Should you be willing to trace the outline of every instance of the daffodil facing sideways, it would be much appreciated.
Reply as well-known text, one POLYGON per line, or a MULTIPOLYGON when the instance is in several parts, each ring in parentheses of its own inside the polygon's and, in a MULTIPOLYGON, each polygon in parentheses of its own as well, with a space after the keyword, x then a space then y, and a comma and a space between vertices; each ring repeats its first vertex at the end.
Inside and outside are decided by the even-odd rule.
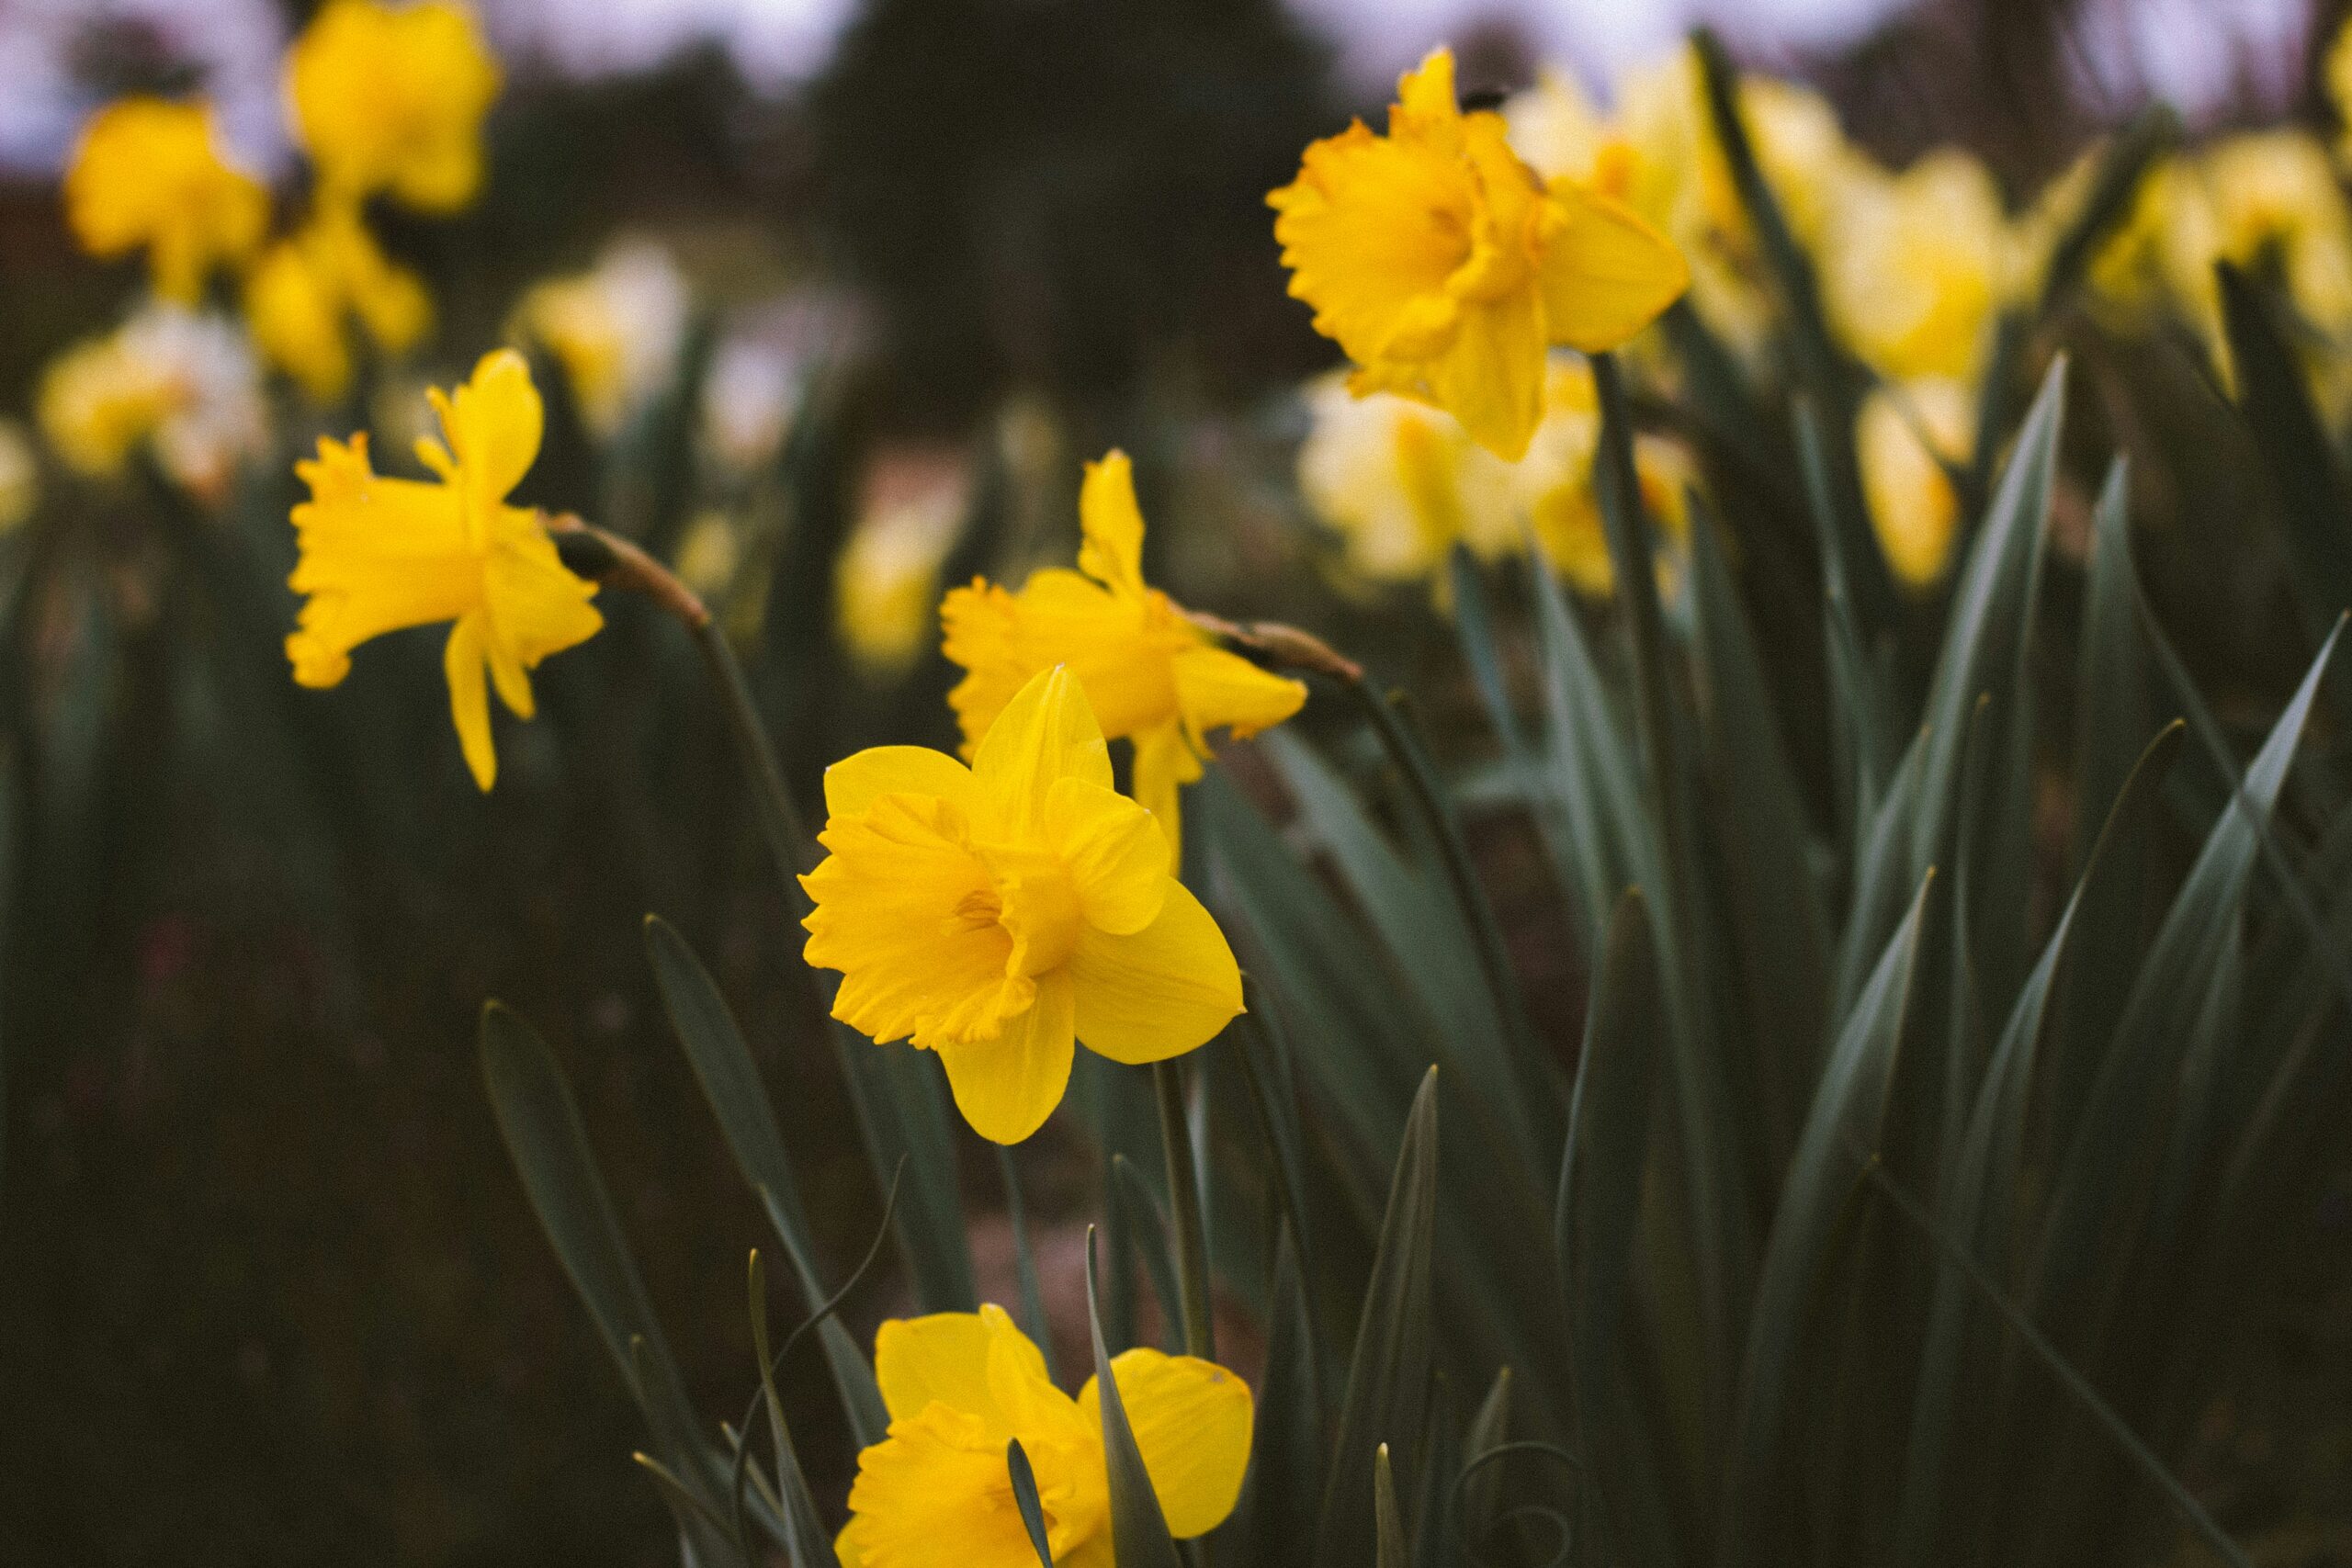
POLYGON ((438 482, 380 477, 371 470, 364 433, 345 443, 322 438, 317 458, 296 465, 311 498, 291 510, 300 554, 289 585, 307 597, 286 647, 298 683, 333 687, 347 674, 352 649, 384 633, 413 626, 452 622, 444 655, 454 719, 467 764, 484 792, 496 776, 488 691, 492 684, 510 712, 528 720, 535 707, 528 672, 543 659, 594 636, 603 620, 590 602, 597 588, 564 568, 538 513, 505 502, 537 455, 544 423, 541 400, 520 355, 502 349, 482 357, 469 381, 451 394, 431 393, 445 439, 420 437, 416 454, 438 482))
POLYGON ((397 356, 413 347, 431 328, 434 305, 420 278, 385 255, 355 210, 333 205, 321 209, 300 231, 270 246, 247 280, 244 301, 249 331, 265 358, 296 380, 314 404, 329 404, 347 391, 354 375, 349 323, 355 319, 375 349, 397 356))
POLYGON ((1202 776, 1209 731, 1224 728, 1243 739, 1293 716, 1306 702, 1304 683, 1272 674, 1218 646, 1167 594, 1146 584, 1140 569, 1144 529, 1128 457, 1115 450, 1087 468, 1080 501, 1083 539, 1076 570, 1048 569, 1033 573, 1018 593, 981 579, 948 593, 941 604, 944 655, 967 672, 950 694, 970 756, 1014 694, 1043 670, 1067 665, 1081 685, 1105 736, 1134 742, 1133 795, 1162 823, 1172 863, 1181 844, 1179 787, 1202 776))
POLYGON ((1316 328, 1337 342, 1357 367, 1351 389, 1399 391, 1451 412, 1480 444, 1511 462, 1521 457, 1542 416, 1547 351, 1554 344, 1595 353, 1623 344, 1682 294, 1690 274, 1680 251, 1624 202, 1567 176, 1545 181, 1512 150, 1501 115, 1459 108, 1451 53, 1441 48, 1402 78, 1385 137, 1359 123, 1307 148, 1297 180, 1270 195, 1292 294, 1314 307, 1316 328))
POLYGON ((224 159, 212 114, 206 104, 138 96, 116 101, 92 118, 77 143, 64 178, 63 194, 69 225, 85 251, 99 258, 115 258, 145 248, 156 293, 178 304, 196 305, 215 268, 242 261, 260 244, 268 222, 268 196, 262 184, 224 159))
MULTIPOLYGON (((1075 1399, 1052 1385, 1040 1351, 999 1307, 985 1304, 978 1314, 951 1313, 883 1323, 876 1339, 876 1373, 890 1422, 885 1440, 864 1450, 849 1500, 851 1518, 835 1543, 843 1568, 1026 1568, 1037 1559, 1012 1496, 1007 1445, 1018 1439, 1035 1472, 1052 1561, 1059 1568, 1113 1568, 1110 1504, 1098 1382, 1091 1377, 1075 1399)), ((1111 1372, 1170 1534, 1182 1540, 1208 1533, 1231 1513, 1244 1481, 1255 1414, 1250 1391, 1239 1377, 1213 1362, 1138 1347, 1114 1358, 1111 1372)))
POLYGON ((481 124, 501 86, 501 71, 470 11, 444 0, 395 6, 370 0, 328 0, 288 52, 284 84, 297 140, 316 165, 322 204, 352 207, 380 192, 420 212, 453 213, 473 200, 481 181, 481 124))
POLYGON ((1149 811, 1114 791, 1106 742, 1075 672, 1059 665, 1027 681, 989 729, 967 767, 944 752, 895 745, 860 751, 826 771, 825 861, 801 882, 816 906, 806 919, 808 963, 842 973, 832 1015, 882 1043, 903 1039, 938 1053, 960 1111, 983 1138, 1012 1145, 1035 1133, 1064 1096, 1077 1043, 1122 1064, 1160 1061, 1203 1045, 1244 1007, 1237 962, 1214 918, 1170 873, 1166 842, 1149 811))

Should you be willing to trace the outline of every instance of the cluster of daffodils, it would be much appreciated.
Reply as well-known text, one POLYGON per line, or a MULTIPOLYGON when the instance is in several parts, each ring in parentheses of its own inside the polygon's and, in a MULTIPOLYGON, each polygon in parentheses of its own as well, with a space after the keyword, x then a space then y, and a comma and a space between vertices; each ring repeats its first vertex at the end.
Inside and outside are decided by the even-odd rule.
POLYGON ((287 53, 282 76, 292 137, 311 163, 307 213, 274 238, 271 190, 231 152, 207 103, 133 96, 99 110, 79 138, 62 185, 67 223, 85 252, 102 259, 144 256, 153 296, 116 332, 69 349, 48 371, 39 399, 42 434, 68 468, 98 477, 144 454, 198 495, 218 495, 232 469, 259 445, 260 366, 283 373, 316 403, 333 402, 351 387, 359 344, 382 356, 406 354, 429 332, 433 310, 422 281, 382 252, 364 220, 366 203, 382 197, 424 213, 453 213, 471 201, 481 185, 481 124, 499 87, 500 72, 469 13, 447 0, 396 6, 371 0, 330 0, 287 53))

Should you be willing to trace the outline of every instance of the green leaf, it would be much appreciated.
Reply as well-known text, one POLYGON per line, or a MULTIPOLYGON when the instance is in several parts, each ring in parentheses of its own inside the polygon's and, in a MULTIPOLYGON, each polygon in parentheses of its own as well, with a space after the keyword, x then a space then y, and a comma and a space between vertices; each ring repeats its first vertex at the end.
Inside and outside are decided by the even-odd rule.
POLYGON ((1034 1252, 1028 1231, 1025 1210, 1012 1148, 997 1145, 996 1152, 1001 1179, 1004 1189, 1020 1302, 1021 1326, 1045 1360, 1049 1380, 1053 1375, 1050 1337, 1034 1252))
POLYGON ((1695 666, 1704 761, 1728 875, 1723 904, 1746 997, 1749 1032, 1776 1161, 1792 1146, 1804 1088, 1810 1085, 1826 1022, 1828 974, 1826 923, 1808 858, 1809 823, 1774 716, 1771 692, 1721 553, 1715 519, 1695 493, 1690 499, 1691 593, 1697 644, 1695 666))
MULTIPOLYGON (((1623 895, 1611 927, 1591 999, 1571 1103, 1570 1131, 1562 1159, 1554 1236, 1568 1309, 1579 1440, 1613 1540, 1628 1562, 1648 1568, 1679 1561, 1674 1514, 1656 1465, 1659 1437, 1636 1390, 1637 1339, 1626 1321, 1664 1035, 1667 1022, 1646 901, 1637 888, 1623 895)), ((1472 1453, 1492 1446, 1471 1442, 1472 1453)))
POLYGON ((1264 1380, 1257 1404, 1251 1452, 1243 1495, 1233 1520, 1219 1536, 1235 1541, 1234 1561, 1245 1563, 1296 1563, 1308 1562, 1314 1544, 1314 1517, 1307 1501, 1320 1495, 1324 1483, 1325 1436, 1321 1421, 1319 1352, 1298 1257, 1285 1224, 1278 1231, 1272 1286, 1264 1380))
POLYGON ((659 1458, 688 1486, 711 1517, 718 1518, 719 1465, 716 1454, 700 1437, 690 1402, 587 1144, 575 1102, 560 1068, 544 1041, 521 1017, 494 1000, 485 1007, 479 1032, 482 1068, 494 1114, 533 1208, 660 1445, 659 1458))
POLYGON ((1007 1460, 1012 1489, 1017 1510, 1041 1568, 1054 1568, 1053 1555, 1049 1545, 1043 1508, 1033 1468, 1024 1450, 1016 1438, 1008 1441, 1007 1460))
POLYGON ((1410 1560, 1406 1533, 1397 1503, 1388 1445, 1383 1442, 1376 1450, 1374 1469, 1375 1568, 1410 1568, 1410 1560))
POLYGON ((1923 885, 1848 1016, 1826 1062, 1784 1185, 1763 1260, 1750 1326, 1742 1392, 1726 1455, 1725 1511, 1719 1528, 1719 1562, 1804 1560, 1804 1546, 1797 1532, 1795 1478, 1802 1471, 1792 1412, 1805 1375, 1801 1357, 1808 1339, 1809 1314, 1852 1194, 1856 1159, 1871 1157, 1878 1146, 1909 1005, 1930 877, 1923 885))
POLYGON ((2312 640, 2324 639, 2339 615, 2352 607, 2352 491, 2321 416, 2312 401, 2302 367, 2275 314, 2276 308, 2237 265, 2224 260, 2215 263, 2225 330, 2236 381, 2238 407, 2252 434, 2285 536, 2291 584, 2312 640))
POLYGON ((1432 1248, 1438 1182, 1437 1072, 1433 1067, 1424 1077, 1408 1120, 1340 1410, 1321 1507, 1314 1562, 1323 1568, 1360 1568, 1377 1550, 1362 1503, 1372 1483, 1377 1450, 1392 1445, 1415 1457, 1422 1448, 1432 1355, 1432 1248))
MULTIPOLYGON (((753 1348, 761 1377, 762 1397, 769 1420, 777 1472, 776 1495, 782 1504, 783 1541, 790 1568, 840 1568, 832 1540, 823 1529, 798 1458, 774 1376, 775 1359, 769 1347, 766 1285, 761 1256, 755 1248, 749 1258, 748 1283, 753 1348)), ((862 1438, 859 1447, 871 1446, 862 1438)), ((733 1517, 740 1522, 740 1509, 733 1517)))
POLYGON ((1179 1555, 1127 1419, 1111 1357, 1104 1340, 1097 1302, 1097 1283, 1092 1233, 1089 1230, 1087 1268, 1088 1306, 1110 1501, 1111 1524, 1115 1568, 1181 1568, 1179 1555))
POLYGON ((1163 1341, 1172 1346, 1181 1345, 1182 1325, 1181 1297, 1170 1246, 1167 1216, 1145 1176, 1123 1155, 1113 1155, 1110 1169, 1111 1200, 1121 1211, 1126 1240, 1144 1266, 1160 1317, 1163 1341))
MULTIPOLYGON (((2025 1183, 2024 1148, 2030 1094, 2062 967, 2079 967, 2077 950, 2093 911, 2113 904, 2103 894, 2112 878, 2137 874, 2158 791, 2182 740, 2183 727, 2176 721, 2149 745, 2121 787, 2060 920, 2019 993, 1978 1089, 1964 1135, 1953 1146, 1939 1182, 1943 1222, 1951 1235, 1985 1256, 2003 1258, 2011 1243, 2013 1206, 2025 1183)), ((1920 1364, 1901 1512, 1901 1561, 1933 1562, 1949 1517, 1966 1517, 1979 1503, 1987 1474, 1980 1447, 1991 1441, 1982 1402, 1971 1393, 1990 1380, 1991 1369, 1980 1363, 1971 1370, 1970 1281, 1950 1265, 1939 1273, 1920 1364)))
MULTIPOLYGON (((740 1169, 763 1200, 810 1310, 830 1293, 820 1270, 796 1177, 762 1078, 723 995, 682 936, 657 916, 646 917, 645 942, 664 1006, 740 1169)), ((888 1422, 870 1364, 842 1325, 829 1317, 819 1330, 832 1379, 855 1441, 861 1448, 880 1441, 888 1422)))

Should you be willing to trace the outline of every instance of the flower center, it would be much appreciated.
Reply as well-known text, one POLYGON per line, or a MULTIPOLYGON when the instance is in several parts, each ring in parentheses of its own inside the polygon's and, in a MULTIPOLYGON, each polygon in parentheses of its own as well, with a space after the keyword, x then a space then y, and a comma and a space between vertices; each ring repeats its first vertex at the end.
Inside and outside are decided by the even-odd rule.
POLYGON ((1060 856, 1040 849, 990 847, 980 851, 993 886, 969 893, 956 905, 956 915, 969 930, 993 923, 1002 928, 1012 941, 1006 974, 1032 978, 1060 966, 1073 951, 1084 924, 1078 889, 1060 856))

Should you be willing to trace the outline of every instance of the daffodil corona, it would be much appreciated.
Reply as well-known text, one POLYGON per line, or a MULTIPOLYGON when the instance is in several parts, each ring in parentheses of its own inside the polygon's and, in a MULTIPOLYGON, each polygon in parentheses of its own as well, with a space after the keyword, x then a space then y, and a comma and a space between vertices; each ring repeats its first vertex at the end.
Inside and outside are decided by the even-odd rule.
POLYGON ((949 592, 941 605, 945 656, 967 672, 950 695, 970 754, 1017 690, 1043 670, 1067 664, 1083 688, 1105 736, 1134 742, 1133 794, 1161 821, 1172 856, 1179 842, 1179 786, 1201 777, 1209 731, 1225 728, 1242 739, 1292 716, 1306 700, 1303 683, 1269 673, 1214 643, 1166 594, 1146 584, 1140 566, 1144 530, 1128 457, 1115 450, 1088 468, 1080 501, 1083 540, 1076 571, 1056 568, 1034 573, 1017 593, 983 580, 949 592))
POLYGON ((959 1109, 979 1134, 1002 1144, 1023 1141, 1042 1124, 1066 1090, 1077 1042, 1124 1064, 1159 1061, 1201 1046, 1243 1009, 1238 964, 1213 917, 1170 873, 1166 842, 1148 810, 1114 792, 1104 736, 1075 674, 1058 666, 1023 685, 982 739, 969 766, 924 747, 888 746, 859 752, 826 771, 825 861, 802 882, 816 907, 807 918, 807 962, 842 973, 832 1015, 883 1043, 904 1038, 940 1055, 959 1109))
MULTIPOLYGON (((1112 1538, 1098 1380, 1091 1378, 1075 1399, 1052 1385, 1041 1354, 1001 1308, 985 1304, 978 1314, 953 1313, 884 1323, 876 1338, 876 1372, 890 1422, 885 1440, 863 1451, 849 1501, 852 1517, 836 1542, 843 1568, 949 1568, 1034 1564, 1036 1559, 1012 1500, 1006 1450, 1018 1439, 1035 1472, 1052 1561, 1061 1568, 1112 1568, 1112 1538)), ((1216 1363, 1141 1348, 1125 1351, 1111 1363, 1121 1401, 1170 1532, 1180 1540, 1205 1534, 1231 1514, 1244 1480, 1253 1426, 1254 1404, 1246 1382, 1216 1363)))
POLYGON ((496 776, 488 691, 492 684, 509 710, 527 720, 535 708, 528 671, 547 656, 583 641, 603 625, 591 599, 596 587, 564 568, 537 513, 505 502, 536 457, 542 433, 542 403, 521 355, 503 349, 484 356, 469 382, 451 394, 431 393, 446 440, 422 437, 416 452, 439 482, 380 477, 370 467, 364 433, 345 443, 322 438, 317 458, 296 466, 312 498, 291 511, 301 555, 289 584, 307 598, 287 648, 299 683, 332 687, 345 678, 355 646, 395 629, 452 622, 444 657, 454 717, 467 763, 480 787, 487 792, 496 776))
POLYGON ((1294 271, 1290 292, 1314 307, 1316 328, 1337 341, 1357 366, 1351 389, 1396 391, 1449 410, 1479 444, 1515 462, 1523 453, 1542 416, 1547 348, 1556 344, 1593 353, 1616 347, 1636 334, 1684 291, 1689 273, 1679 250, 1623 201, 1566 176, 1544 182, 1512 149, 1502 116, 1458 107, 1451 52, 1440 49, 1402 79, 1385 137, 1358 123, 1307 148, 1297 180, 1270 196, 1284 264, 1294 271))
POLYGON ((244 259, 260 243, 268 221, 268 196, 259 182, 225 161, 209 106, 142 96, 121 99, 95 115, 77 143, 63 185, 68 222, 85 251, 106 259, 146 249, 156 292, 177 304, 196 304, 215 267, 244 259))

